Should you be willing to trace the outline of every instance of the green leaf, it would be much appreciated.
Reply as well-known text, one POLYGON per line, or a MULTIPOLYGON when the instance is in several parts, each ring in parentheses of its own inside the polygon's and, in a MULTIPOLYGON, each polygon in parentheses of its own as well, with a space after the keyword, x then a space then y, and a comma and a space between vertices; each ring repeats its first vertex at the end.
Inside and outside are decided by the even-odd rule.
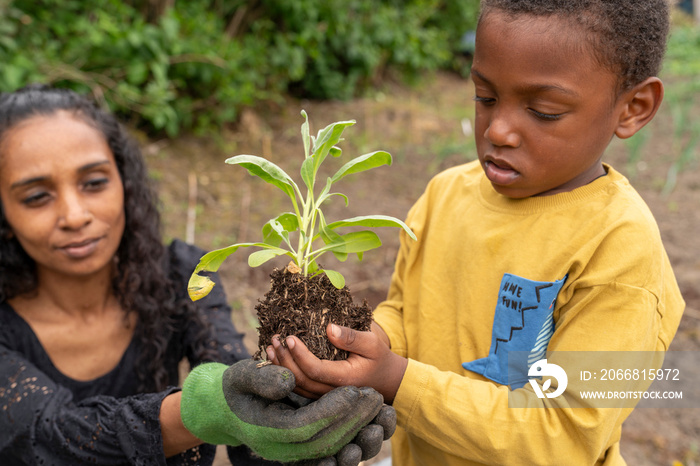
POLYGON ((197 273, 203 271, 216 272, 227 257, 232 254, 241 247, 247 247, 255 245, 257 243, 238 243, 227 247, 211 251, 202 256, 193 273, 197 273))
POLYGON ((250 174, 259 177, 264 181, 277 187, 283 191, 293 200, 295 199, 295 193, 298 192, 298 187, 291 177, 277 165, 261 157, 252 155, 239 155, 234 157, 228 158, 225 162, 228 164, 235 164, 240 165, 247 169, 250 174))
POLYGON ((305 160, 309 158, 310 154, 309 149, 310 151, 310 137, 308 117, 307 113, 302 108, 301 113, 305 120, 301 127, 301 132, 304 146, 304 150, 305 160))
POLYGON ((319 197, 317 201, 319 206, 320 205, 324 202, 325 202, 332 196, 338 196, 342 198, 343 198, 346 207, 349 203, 348 197, 345 195, 341 193, 329 193, 319 197))
POLYGON ((371 231, 361 231, 357 232, 351 232, 340 236, 338 240, 317 250, 316 253, 327 251, 334 251, 348 254, 362 252, 380 247, 382 243, 377 234, 371 231))
POLYGON ((279 215, 276 219, 277 221, 282 227, 285 231, 289 232, 293 232, 298 230, 299 226, 299 219, 294 213, 288 212, 279 215))
POLYGON ((348 175, 368 170, 379 166, 392 164, 392 157, 387 151, 376 151, 374 152, 362 155, 351 160, 341 167, 332 178, 332 182, 334 183, 348 175))
POLYGON ((332 283, 336 288, 341 289, 345 286, 345 280, 342 274, 336 271, 325 269, 323 271, 332 283))
MULTIPOLYGON (((331 229, 327 228, 325 225, 320 228, 319 235, 322 239, 326 245, 333 244, 337 244, 343 241, 341 235, 331 229)), ((348 253, 336 251, 332 251, 334 255, 339 261, 344 262, 348 258, 348 253)))
POLYGON ((288 243, 289 239, 289 233, 297 230, 299 225, 297 216, 292 213, 288 212, 282 214, 266 223, 262 228, 263 240, 264 243, 274 246, 279 246, 283 240, 288 243))
POLYGON ((328 194, 333 183, 332 179, 328 176, 325 186, 319 195, 318 199, 317 200, 317 205, 321 205, 326 199, 329 195, 328 194))
POLYGON ((131 84, 137 85, 141 85, 147 80, 148 76, 148 70, 147 66, 143 62, 137 61, 133 61, 126 67, 127 81, 131 84))
POLYGON ((216 272, 227 257, 232 254, 241 247, 249 247, 253 246, 266 247, 270 246, 263 243, 239 243, 227 247, 211 251, 202 256, 191 276, 188 283, 188 294, 193 302, 208 295, 215 283, 205 276, 199 275, 199 271, 216 272))
POLYGON ((333 182, 330 176, 327 180, 326 185, 319 195, 317 201, 317 205, 321 205, 331 196, 336 195, 344 198, 345 205, 347 206, 349 202, 347 196, 341 193, 329 193, 331 187, 333 182))
POLYGON ((313 193, 315 182, 315 171, 314 173, 315 165, 315 159, 310 157, 306 159, 302 162, 300 173, 301 177, 309 191, 313 193))
POLYGON ((274 249, 270 248, 257 251, 249 255, 248 260, 248 265, 251 267, 257 267, 274 258, 286 254, 290 254, 286 250, 275 248, 274 249))
POLYGON ((340 234, 324 226, 320 230, 319 235, 323 240, 325 244, 332 244, 339 241, 342 241, 340 234))
MULTIPOLYGON (((355 124, 355 120, 348 120, 331 123, 319 132, 314 142, 313 151, 313 155, 314 160, 313 171, 314 174, 318 172, 318 168, 325 159, 328 154, 341 139, 342 134, 345 128, 355 124)), ((340 155, 339 149, 333 151, 334 156, 340 155)))
POLYGON ((402 221, 394 217, 382 215, 370 215, 368 216, 360 216, 334 222, 327 225, 328 228, 333 230, 337 228, 350 226, 377 227, 401 227, 413 240, 417 240, 417 238, 410 228, 402 221))
POLYGON ((314 274, 319 271, 319 267, 316 261, 314 260, 313 260, 309 263, 308 268, 308 273, 310 274, 314 274))

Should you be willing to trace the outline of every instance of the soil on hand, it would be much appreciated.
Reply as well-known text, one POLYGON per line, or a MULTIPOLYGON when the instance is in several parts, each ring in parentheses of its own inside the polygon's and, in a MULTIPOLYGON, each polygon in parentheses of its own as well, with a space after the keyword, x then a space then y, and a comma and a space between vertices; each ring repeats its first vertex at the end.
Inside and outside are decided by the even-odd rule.
POLYGON ((271 275, 271 286, 264 298, 255 307, 260 325, 258 329, 259 338, 258 349, 255 355, 256 360, 265 358, 265 349, 272 344, 273 335, 279 335, 283 345, 285 337, 293 335, 299 338, 311 352, 321 359, 334 360, 346 359, 348 355, 347 351, 341 350, 332 345, 328 339, 326 330, 329 322, 361 331, 369 331, 372 320, 372 309, 365 300, 359 305, 355 305, 348 287, 337 289, 324 273, 309 278, 300 273, 293 273, 286 269, 274 269, 271 275))

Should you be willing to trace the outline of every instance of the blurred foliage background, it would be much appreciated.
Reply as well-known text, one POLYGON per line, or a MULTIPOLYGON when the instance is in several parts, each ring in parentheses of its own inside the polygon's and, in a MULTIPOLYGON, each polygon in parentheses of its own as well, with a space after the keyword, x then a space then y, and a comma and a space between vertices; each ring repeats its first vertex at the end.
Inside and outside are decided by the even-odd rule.
POLYGON ((90 93, 126 121, 152 134, 164 133, 172 137, 185 130, 206 130, 236 119, 242 108, 267 100, 279 99, 284 93, 311 99, 348 99, 357 96, 379 80, 389 78, 410 82, 426 71, 463 68, 464 34, 475 27, 479 0, 45 0, 0 0, 0 91, 11 91, 29 83, 48 83, 90 93))

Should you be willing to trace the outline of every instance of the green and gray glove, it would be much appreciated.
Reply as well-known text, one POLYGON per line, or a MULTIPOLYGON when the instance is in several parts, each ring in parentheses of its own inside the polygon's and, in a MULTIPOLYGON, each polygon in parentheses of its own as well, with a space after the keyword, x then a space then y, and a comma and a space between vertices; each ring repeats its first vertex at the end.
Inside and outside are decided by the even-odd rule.
MULTIPOLYGON (((396 430, 396 413, 393 407, 384 404, 373 420, 359 431, 351 443, 347 444, 333 457, 328 457, 321 459, 298 462, 292 466, 357 466, 360 462, 375 457, 381 450, 383 441, 388 440, 396 430)), ((297 407, 304 406, 314 401, 290 392, 286 400, 297 407)))
MULTIPOLYGON (((285 401, 295 387, 295 376, 287 369, 272 365, 259 367, 256 361, 248 359, 229 366, 217 363, 207 363, 194 368, 184 382, 181 403, 181 417, 186 428, 195 436, 206 443, 237 446, 243 443, 264 459, 287 462, 330 457, 338 453, 338 463, 354 464, 342 459, 342 455, 357 456, 357 446, 361 449, 362 458, 377 455, 383 439, 393 434, 393 428, 375 424, 361 430, 378 415, 386 417, 387 409, 381 415, 383 396, 371 388, 342 387, 334 389, 317 400, 299 407, 285 401), (357 436, 356 442, 345 448, 357 436), (385 431, 392 430, 379 435, 378 430, 385 431)), ((389 408, 389 419, 396 414, 389 408)))

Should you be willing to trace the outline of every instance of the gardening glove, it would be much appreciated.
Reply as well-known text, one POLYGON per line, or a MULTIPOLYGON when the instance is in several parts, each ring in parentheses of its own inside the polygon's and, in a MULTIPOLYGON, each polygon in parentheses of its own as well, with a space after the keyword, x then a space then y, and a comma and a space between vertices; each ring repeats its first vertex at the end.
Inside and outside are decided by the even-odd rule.
POLYGON ((300 407, 281 401, 291 393, 295 386, 295 379, 290 370, 272 364, 260 367, 257 361, 248 359, 229 366, 217 363, 209 363, 198 366, 187 377, 183 385, 181 403, 181 417, 185 426, 194 436, 207 443, 235 446, 245 444, 258 455, 266 459, 284 462, 291 462, 309 459, 322 459, 336 454, 358 434, 362 428, 377 416, 383 404, 383 397, 371 388, 339 387, 326 394, 319 399, 300 407))
MULTIPOLYGON (((378 414, 369 424, 362 428, 352 442, 343 447, 334 457, 329 457, 319 460, 312 460, 295 463, 292 466, 357 466, 361 461, 365 461, 377 455, 381 450, 383 442, 388 439, 394 434, 397 422, 396 413, 393 407, 383 404, 378 414)), ((305 406, 314 401, 291 392, 284 401, 298 407, 305 406)))

